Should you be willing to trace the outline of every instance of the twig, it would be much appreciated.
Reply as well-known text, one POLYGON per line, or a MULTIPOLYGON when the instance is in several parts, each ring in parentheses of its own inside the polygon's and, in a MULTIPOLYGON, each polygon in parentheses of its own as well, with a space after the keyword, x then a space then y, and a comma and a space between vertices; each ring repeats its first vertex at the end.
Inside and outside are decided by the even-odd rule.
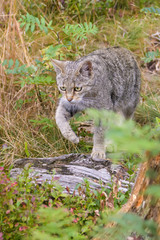
POLYGON ((30 61, 28 55, 27 57, 27 53, 24 42, 22 35, 20 31, 20 27, 19 24, 16 19, 14 15, 14 19, 16 26, 17 31, 21 41, 22 46, 24 53, 25 58, 28 66, 29 64, 30 66, 30 61))

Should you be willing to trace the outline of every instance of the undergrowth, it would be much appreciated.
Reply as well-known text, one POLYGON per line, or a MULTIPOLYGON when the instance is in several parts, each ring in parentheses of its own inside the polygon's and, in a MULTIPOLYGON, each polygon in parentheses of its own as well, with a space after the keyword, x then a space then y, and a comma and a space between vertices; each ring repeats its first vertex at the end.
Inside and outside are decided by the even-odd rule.
POLYGON ((113 188, 107 189, 103 188, 99 191, 91 189, 89 182, 84 179, 84 183, 78 186, 72 194, 67 186, 65 189, 60 186, 53 175, 51 182, 45 181, 38 185, 38 177, 29 166, 26 166, 20 175, 15 178, 10 178, 10 173, 11 169, 7 170, 0 166, 0 207, 1 205, 0 214, 0 239, 10 239, 14 240, 21 239, 73 239, 87 239, 92 236, 91 231, 98 220, 98 219, 102 217, 102 213, 107 208, 111 210, 115 209, 126 202, 125 195, 129 194, 120 192, 116 186, 114 187, 117 183, 113 184, 113 188), (67 193, 63 193, 66 189, 67 193))

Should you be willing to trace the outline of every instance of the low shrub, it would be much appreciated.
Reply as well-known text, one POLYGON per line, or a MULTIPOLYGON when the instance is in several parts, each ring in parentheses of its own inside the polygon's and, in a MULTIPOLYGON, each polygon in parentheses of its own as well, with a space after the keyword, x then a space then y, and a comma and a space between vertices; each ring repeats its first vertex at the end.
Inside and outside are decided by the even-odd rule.
POLYGON ((42 233, 47 234, 48 238, 55 236, 59 239, 79 239, 87 239, 91 234, 91 229, 93 229, 94 225, 101 216, 101 214, 106 208, 113 209, 124 203, 124 199, 127 201, 125 197, 122 198, 123 193, 117 193, 118 189, 113 187, 114 191, 108 190, 103 188, 99 191, 91 189, 88 180, 84 180, 84 184, 78 185, 74 193, 70 193, 70 190, 67 186, 66 191, 69 193, 64 193, 64 188, 59 185, 53 175, 53 178, 51 182, 44 181, 40 184, 38 183, 36 175, 33 176, 31 167, 25 167, 21 174, 15 178, 10 178, 10 172, 3 167, 0 167, 0 240, 7 240, 32 239, 45 239, 39 237, 42 233), (70 228, 74 234, 74 236, 70 232, 70 228), (64 233, 68 232, 68 236, 64 233), (53 230, 48 230, 48 228, 53 230))

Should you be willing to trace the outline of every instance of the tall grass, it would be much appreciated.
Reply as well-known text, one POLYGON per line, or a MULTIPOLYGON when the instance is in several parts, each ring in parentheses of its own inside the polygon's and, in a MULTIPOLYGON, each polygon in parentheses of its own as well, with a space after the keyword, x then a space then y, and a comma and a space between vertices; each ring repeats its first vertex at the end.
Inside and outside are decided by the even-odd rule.
MULTIPOLYGON (((64 59, 74 59, 81 55, 86 54, 98 48, 113 45, 120 45, 128 48, 135 52, 140 64, 140 58, 144 56, 144 53, 151 45, 148 37, 150 33, 157 30, 159 25, 159 20, 157 16, 151 19, 141 13, 138 17, 139 9, 132 17, 128 18, 126 14, 134 12, 124 7, 123 15, 118 10, 112 14, 107 10, 106 15, 99 16, 93 8, 92 17, 84 13, 79 12, 77 21, 77 16, 73 9, 71 15, 68 15, 67 6, 64 10, 62 6, 57 5, 57 1, 49 1, 47 4, 48 9, 43 5, 43 1, 33 1, 30 6, 28 1, 7 0, 2 2, 0 10, 1 12, 0 22, 1 26, 0 31, 0 59, 2 64, 5 59, 11 59, 15 62, 17 58, 19 62, 28 66, 34 64, 35 58, 40 60, 44 49, 51 45, 55 46, 68 38, 61 30, 67 23, 73 24, 79 22, 88 22, 91 20, 98 26, 99 32, 94 36, 89 36, 87 41, 83 40, 78 42, 74 41, 70 47, 61 50, 64 59), (19 20, 21 15, 28 12, 37 17, 43 16, 48 23, 53 19, 53 31, 50 31, 47 35, 38 28, 32 33, 26 34, 20 26, 19 20), (150 28, 147 27, 150 23, 150 28)), ((46 157, 59 155, 64 153, 88 151, 88 147, 82 142, 78 147, 64 140, 56 126, 54 118, 55 110, 57 105, 59 94, 57 90, 55 81, 51 86, 35 86, 31 84, 26 84, 22 88, 19 81, 20 75, 6 74, 5 69, 7 67, 0 64, 0 157, 6 163, 11 163, 14 159, 24 157, 46 157)), ((156 94, 158 81, 150 82, 144 79, 145 94, 152 93, 152 84, 155 90, 154 95, 156 94)), ((137 115, 139 122, 146 112, 146 109, 141 109, 137 115)), ((155 108, 158 113, 159 106, 155 104, 155 108)), ((54 73, 50 75, 55 79, 54 73)), ((148 113, 150 119, 150 109, 148 113)))

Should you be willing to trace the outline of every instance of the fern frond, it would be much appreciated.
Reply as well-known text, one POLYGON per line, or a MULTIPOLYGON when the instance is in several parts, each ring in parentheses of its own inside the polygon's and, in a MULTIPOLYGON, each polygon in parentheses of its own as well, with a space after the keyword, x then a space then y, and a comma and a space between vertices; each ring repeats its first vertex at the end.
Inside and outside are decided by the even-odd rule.
POLYGON ((153 7, 146 7, 142 9, 141 8, 141 12, 150 13, 152 13, 160 15, 160 8, 156 8, 152 6, 153 7))
POLYGON ((156 58, 160 58, 160 52, 158 49, 155 51, 150 51, 145 53, 145 57, 141 59, 144 60, 145 63, 148 63, 156 59, 156 58))
POLYGON ((77 40, 87 39, 87 35, 89 34, 93 34, 93 35, 97 33, 98 32, 98 28, 93 24, 90 22, 89 24, 85 22, 84 24, 77 24, 73 25, 71 24, 67 24, 63 30, 66 35, 71 36, 75 38, 77 40))

